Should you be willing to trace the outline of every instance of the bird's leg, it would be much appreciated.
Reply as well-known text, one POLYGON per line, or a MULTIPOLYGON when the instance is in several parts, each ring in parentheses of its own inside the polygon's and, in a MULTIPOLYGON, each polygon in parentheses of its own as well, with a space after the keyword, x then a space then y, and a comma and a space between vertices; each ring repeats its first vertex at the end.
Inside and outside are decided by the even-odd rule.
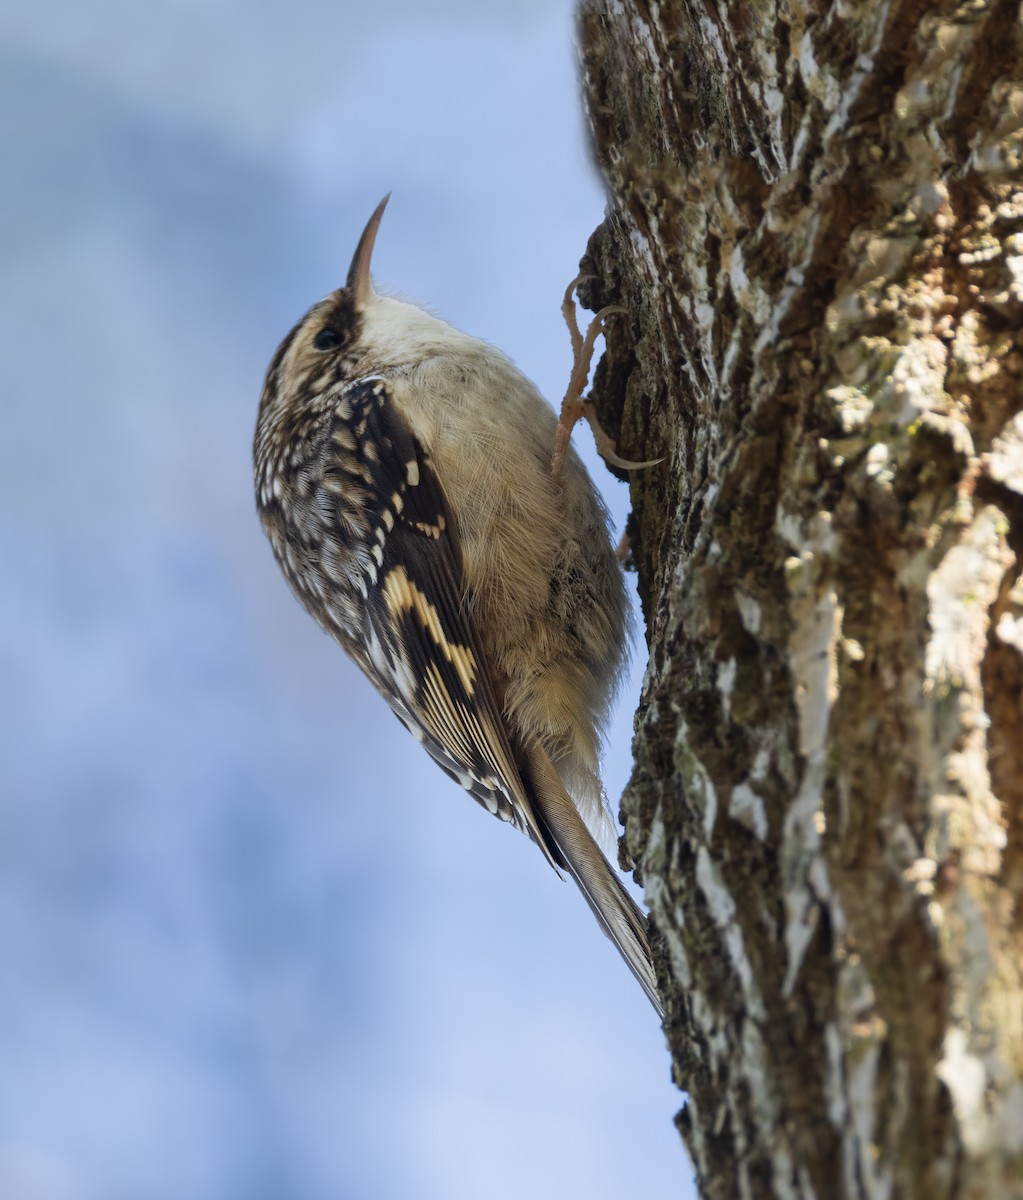
POLYGON ((626 311, 619 306, 609 306, 598 312, 589 325, 585 337, 581 333, 578 325, 574 295, 575 289, 586 276, 580 274, 567 286, 562 305, 562 313, 569 331, 573 355, 573 366, 568 386, 562 403, 551 469, 552 478, 557 482, 567 452, 572 430, 581 417, 586 417, 594 431, 614 452, 614 443, 600 428, 592 406, 583 401, 583 393, 587 385, 594 346, 597 336, 602 332, 604 320, 611 315, 626 311))
POLYGON ((607 462, 623 469, 637 469, 653 465, 660 460, 637 462, 626 460, 618 456, 614 440, 600 427, 593 405, 582 398, 587 385, 596 338, 604 331, 604 323, 609 316, 627 312, 622 306, 608 306, 600 310, 590 322, 585 335, 581 334, 577 321, 574 294, 576 287, 587 276, 579 275, 568 285, 562 305, 562 313, 569 331, 574 361, 568 387, 562 403, 551 469, 552 480, 557 481, 567 452, 572 430, 580 418, 585 418, 591 427, 598 451, 607 462))

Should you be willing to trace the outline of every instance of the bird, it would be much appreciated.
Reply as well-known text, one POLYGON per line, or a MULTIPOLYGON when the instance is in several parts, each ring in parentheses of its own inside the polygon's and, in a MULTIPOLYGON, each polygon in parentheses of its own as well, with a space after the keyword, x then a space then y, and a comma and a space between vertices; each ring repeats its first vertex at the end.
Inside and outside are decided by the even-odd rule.
MULTIPOLYGON (((376 292, 369 268, 388 195, 372 214, 357 244, 345 284, 311 307, 279 344, 265 375, 252 448, 257 511, 284 577, 303 606, 350 656, 438 765, 488 811, 528 835, 559 874, 568 873, 662 1019, 645 918, 603 853, 616 839, 599 772, 602 729, 624 668, 631 616, 622 570, 611 543, 606 508, 552 408, 505 354, 408 302, 376 292)), ((577 382, 579 353, 593 350, 573 332, 577 382)))

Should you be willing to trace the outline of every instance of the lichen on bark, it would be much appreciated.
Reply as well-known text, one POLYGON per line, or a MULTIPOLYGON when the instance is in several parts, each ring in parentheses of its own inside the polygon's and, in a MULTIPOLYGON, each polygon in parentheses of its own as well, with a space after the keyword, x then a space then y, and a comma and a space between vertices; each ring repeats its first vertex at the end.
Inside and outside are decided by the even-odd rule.
POLYGON ((679 1122, 707 1197, 1023 1197, 1023 335, 1023 37, 1016 3, 702 3, 584 0, 579 23, 584 94, 610 207, 585 256, 592 305, 624 304, 631 319, 612 326, 593 391, 603 421, 627 458, 665 457, 661 466, 632 476, 631 541, 651 654, 636 731, 634 776, 623 800, 628 850, 640 866, 659 940, 676 1079, 689 1095, 679 1122))

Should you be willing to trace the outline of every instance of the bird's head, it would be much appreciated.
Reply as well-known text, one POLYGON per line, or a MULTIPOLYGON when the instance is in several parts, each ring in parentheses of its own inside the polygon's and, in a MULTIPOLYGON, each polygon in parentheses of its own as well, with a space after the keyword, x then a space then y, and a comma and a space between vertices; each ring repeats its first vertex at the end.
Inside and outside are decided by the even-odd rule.
POLYGON ((278 347, 268 370, 262 404, 292 403, 296 397, 336 395, 337 386, 444 352, 453 343, 469 339, 416 305, 378 294, 371 279, 371 260, 376 238, 390 194, 377 205, 360 237, 344 285, 313 306, 293 328, 278 347))

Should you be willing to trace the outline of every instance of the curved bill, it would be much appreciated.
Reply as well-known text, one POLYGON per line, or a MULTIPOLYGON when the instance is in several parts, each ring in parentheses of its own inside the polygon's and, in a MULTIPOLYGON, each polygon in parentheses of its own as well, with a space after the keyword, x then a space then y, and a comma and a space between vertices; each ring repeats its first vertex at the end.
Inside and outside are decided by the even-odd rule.
POLYGON ((370 262, 377 234, 383 214, 390 197, 389 192, 377 206, 369 220, 359 240, 347 277, 346 286, 352 293, 356 308, 360 307, 374 294, 370 272, 370 262))

